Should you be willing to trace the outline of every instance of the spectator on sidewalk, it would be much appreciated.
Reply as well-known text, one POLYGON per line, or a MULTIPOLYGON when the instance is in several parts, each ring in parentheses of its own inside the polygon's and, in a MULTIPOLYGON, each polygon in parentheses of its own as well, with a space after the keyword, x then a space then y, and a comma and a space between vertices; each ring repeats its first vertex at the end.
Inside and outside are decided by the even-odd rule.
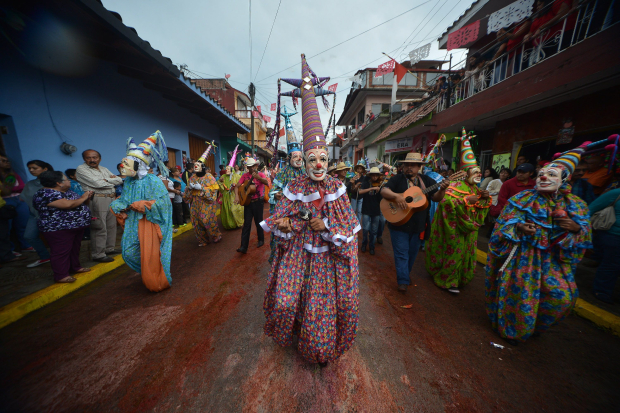
POLYGON ((571 176, 570 183, 572 188, 571 193, 577 196, 583 200, 589 205, 596 197, 593 191, 593 187, 587 180, 583 179, 586 169, 586 164, 581 163, 576 166, 575 170, 571 176))
POLYGON ((107 254, 120 254, 120 250, 115 249, 117 224, 115 215, 110 210, 110 205, 115 198, 115 186, 123 184, 122 178, 113 174, 106 168, 100 165, 101 157, 99 152, 89 148, 82 153, 84 164, 78 166, 76 170, 76 178, 86 192, 95 192, 90 205, 91 214, 96 218, 92 223, 91 230, 91 254, 93 261, 102 262, 111 262, 114 260, 107 254))
POLYGON ((187 225, 185 223, 183 212, 183 199, 181 189, 181 183, 177 181, 173 181, 173 186, 176 192, 174 198, 172 199, 173 211, 173 231, 175 234, 178 230, 178 227, 187 225))
POLYGON ((593 155, 586 158, 585 162, 586 164, 586 171, 582 177, 594 187, 593 191, 596 196, 601 195, 613 179, 613 175, 609 173, 604 161, 604 157, 600 155, 593 155))
POLYGON ((11 161, 6 156, 0 155, 0 188, 2 197, 7 204, 15 208, 16 214, 15 218, 9 220, 9 232, 14 228, 21 246, 17 249, 20 251, 34 251, 34 249, 28 242, 25 236, 25 233, 29 215, 27 204, 19 198, 25 186, 23 179, 12 169, 11 161))
POLYGON ((612 297, 617 279, 620 274, 620 235, 620 193, 620 189, 615 189, 603 194, 589 205, 590 215, 596 213, 613 204, 616 216, 616 220, 609 230, 598 230, 595 244, 595 248, 599 249, 599 254, 602 258, 601 262, 597 269, 593 285, 594 296, 598 299, 606 303, 613 303, 612 297))
POLYGON ((84 229, 90 225, 91 215, 89 208, 84 204, 93 197, 93 192, 87 191, 80 197, 70 189, 70 181, 61 171, 44 171, 39 177, 42 188, 37 191, 33 198, 33 205, 39 214, 38 226, 50 246, 51 252, 51 263, 55 281, 61 283, 69 283, 77 281, 69 272, 82 273, 90 271, 90 268, 83 268, 80 263, 80 250, 84 229))
POLYGON ((46 162, 39 160, 30 160, 27 164, 30 174, 36 178, 27 182, 19 198, 25 202, 29 209, 29 217, 25 233, 25 237, 30 244, 38 254, 39 259, 32 263, 27 265, 28 269, 50 262, 50 254, 43 241, 41 240, 37 222, 38 218, 38 212, 34 207, 32 202, 34 194, 42 187, 38 177, 42 173, 48 171, 54 171, 53 167, 46 162))
POLYGON ((527 163, 521 163, 516 169, 516 177, 508 180, 502 185, 498 195, 498 200, 496 205, 491 206, 490 211, 490 216, 497 218, 500 214, 510 198, 522 191, 528 189, 533 189, 535 186, 535 180, 531 178, 535 170, 534 165, 527 163))
POLYGON ((483 175, 483 179, 479 185, 480 190, 487 190, 487 188, 491 181, 498 179, 498 174, 493 168, 489 167, 487 168, 486 168, 483 175))
MULTIPOLYGON (((74 192, 80 197, 85 193, 80 183, 76 179, 75 175, 76 173, 76 169, 65 169, 65 175, 70 179, 71 185, 70 190, 74 192)), ((85 229, 84 234, 83 240, 90 240, 90 226, 85 229)), ((117 190, 117 196, 121 196, 120 195, 117 190)), ((122 184, 120 187, 122 191, 122 184)))
POLYGON ((514 168, 513 173, 511 177, 512 178, 516 177, 517 170, 520 165, 527 163, 529 163, 529 161, 526 156, 522 155, 519 155, 517 158, 515 169, 514 168))

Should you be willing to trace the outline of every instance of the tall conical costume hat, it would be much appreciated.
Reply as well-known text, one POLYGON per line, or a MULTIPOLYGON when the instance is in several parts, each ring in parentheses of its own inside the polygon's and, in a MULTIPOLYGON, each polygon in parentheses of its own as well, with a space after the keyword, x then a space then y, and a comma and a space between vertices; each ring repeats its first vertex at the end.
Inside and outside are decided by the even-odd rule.
POLYGON ((207 148, 205 151, 197 161, 206 164, 206 160, 207 160, 213 148, 213 150, 218 146, 214 143, 216 142, 208 142, 207 140, 207 148))
POLYGON ((285 120, 285 130, 287 142, 287 153, 290 154, 297 151, 302 152, 301 142, 299 142, 295 134, 290 118, 298 112, 288 112, 287 107, 284 105, 283 112, 281 115, 285 120))
POLYGON ((460 165, 462 170, 469 169, 474 167, 478 167, 475 156, 471 147, 470 139, 474 137, 467 134, 464 126, 462 130, 461 143, 461 150, 460 165))
POLYGON ((301 96, 302 102, 303 143, 303 150, 306 152, 313 149, 320 148, 326 148, 326 141, 324 135, 316 101, 316 97, 330 94, 334 94, 334 92, 323 90, 322 86, 329 81, 329 77, 320 78, 316 76, 308 64, 304 54, 302 54, 302 79, 283 79, 281 80, 299 88, 287 93, 281 94, 284 96, 291 96, 296 97, 301 96))
POLYGON ((130 137, 127 142, 126 152, 127 156, 143 162, 149 167, 159 171, 160 173, 167 174, 168 170, 165 165, 164 162, 168 161, 168 151, 163 136, 159 130, 158 130, 141 143, 140 144, 136 144, 133 138, 130 137))

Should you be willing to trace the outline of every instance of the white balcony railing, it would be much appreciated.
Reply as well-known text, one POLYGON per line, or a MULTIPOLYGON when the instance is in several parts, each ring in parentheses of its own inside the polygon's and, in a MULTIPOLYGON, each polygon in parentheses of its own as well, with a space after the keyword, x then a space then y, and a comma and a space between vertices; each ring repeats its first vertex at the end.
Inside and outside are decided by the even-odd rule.
POLYGON ((557 53, 570 47, 607 28, 617 21, 618 17, 613 15, 611 9, 613 3, 608 7, 598 7, 599 0, 584 2, 556 23, 553 27, 542 32, 539 36, 521 44, 490 62, 481 69, 469 74, 460 82, 454 85, 449 95, 445 91, 442 98, 438 100, 437 111, 443 111, 448 107, 459 103, 513 76, 530 67, 534 66, 557 53), (572 30, 567 28, 567 22, 571 25, 574 19, 574 26, 572 30), (562 26, 560 30, 556 30, 558 26, 562 26))

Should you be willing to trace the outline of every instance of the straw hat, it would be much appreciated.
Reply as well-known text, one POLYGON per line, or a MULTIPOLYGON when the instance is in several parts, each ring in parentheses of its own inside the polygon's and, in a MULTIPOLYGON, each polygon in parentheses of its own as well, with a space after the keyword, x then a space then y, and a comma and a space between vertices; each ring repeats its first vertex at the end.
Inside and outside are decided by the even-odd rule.
POLYGON ((416 152, 409 152, 404 160, 400 160, 396 162, 401 163, 414 163, 425 164, 427 163, 423 158, 421 154, 416 152))
POLYGON ((336 166, 334 165, 332 165, 328 167, 327 172, 328 173, 330 173, 336 169, 336 166))
POLYGON ((358 167, 362 167, 366 172, 366 168, 364 160, 359 160, 357 164, 355 165, 354 170, 358 169, 356 168, 358 167))
POLYGON ((347 165, 343 162, 340 162, 336 167, 335 171, 345 170, 349 170, 351 167, 347 165))
POLYGON ((378 167, 372 167, 368 173, 369 174, 382 174, 378 167))

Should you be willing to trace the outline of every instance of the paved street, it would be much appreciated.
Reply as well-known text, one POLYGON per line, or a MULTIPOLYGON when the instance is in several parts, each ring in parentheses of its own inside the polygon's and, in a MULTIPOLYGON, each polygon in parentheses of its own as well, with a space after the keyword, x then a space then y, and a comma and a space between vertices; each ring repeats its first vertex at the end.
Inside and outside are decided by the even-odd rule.
POLYGON ((491 331, 483 306, 484 269, 480 265, 475 280, 456 297, 436 288, 425 271, 421 253, 412 275, 414 283, 406 296, 397 293, 389 236, 383 246, 377 246, 377 255, 360 254, 360 327, 355 345, 342 358, 323 369, 303 362, 293 348, 281 348, 263 334, 262 300, 268 269, 268 245, 256 250, 256 235, 251 240, 251 250, 245 257, 235 252, 241 235, 239 230, 225 233, 222 243, 199 248, 191 231, 175 240, 173 251, 173 288, 159 294, 148 292, 134 272, 124 266, 71 295, 25 317, 1 331, 0 345, 3 361, 0 377, 0 407, 6 412, 144 412, 148 411, 167 412, 444 412, 617 412, 620 339, 573 315, 550 332, 512 349, 491 331), (490 346, 491 341, 507 346, 502 350, 490 346))

